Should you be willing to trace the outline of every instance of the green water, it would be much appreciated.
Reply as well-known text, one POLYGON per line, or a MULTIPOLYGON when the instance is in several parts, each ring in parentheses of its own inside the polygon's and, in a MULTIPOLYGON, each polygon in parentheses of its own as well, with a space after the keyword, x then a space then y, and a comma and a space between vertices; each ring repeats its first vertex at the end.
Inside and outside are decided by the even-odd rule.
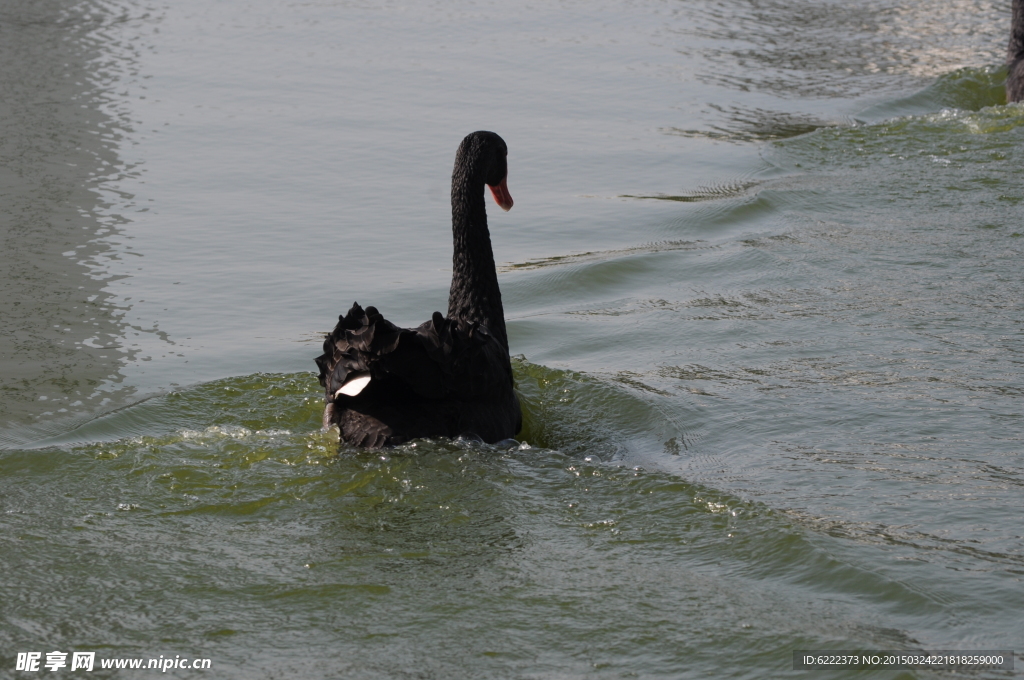
MULTIPOLYGON (((55 648, 99 650, 100 656, 148 656, 155 644, 165 656, 183 653, 214 658, 217 677, 244 677, 254 665, 274 674, 370 677, 476 673, 492 676, 613 673, 644 668, 642 675, 675 675, 690 667, 714 668, 727 654, 751 667, 780 668, 779 647, 838 644, 849 639, 848 623, 827 602, 830 596, 867 598, 889 609, 935 615, 937 607, 914 589, 836 559, 813 532, 770 508, 672 475, 601 461, 599 452, 612 458, 615 445, 597 423, 564 423, 566 412, 586 406, 596 421, 630 412, 630 399, 585 379, 519 362, 516 367, 527 398, 526 442, 506 449, 456 442, 421 442, 384 453, 339 452, 336 435, 320 432, 317 386, 308 375, 265 374, 216 382, 155 398, 81 427, 69 436, 95 442, 7 454, 2 461, 7 511, 4 552, 7 568, 48 586, 5 592, 7 611, 31 613, 31 631, 55 648)), ((899 631, 864 629, 857 642, 890 648, 909 642, 899 631)), ((26 621, 15 614, 8 622, 19 627, 26 621)))
MULTIPOLYGON (((19 652, 96 652, 96 677, 134 677, 157 671, 101 670, 100 659, 208 658, 211 671, 171 669, 168 678, 671 678, 866 677, 864 670, 792 671, 792 650, 1015 650, 1016 669, 955 674, 986 679, 1021 675, 1024 343, 1024 107, 1004 104, 1001 61, 1010 3, 606 2, 533 6, 227 2, 171 4, 45 0, 0 11, 0 231, 0 567, 0 678, 51 675, 15 670, 19 652), (349 449, 321 427, 322 398, 311 363, 336 316, 357 299, 407 327, 446 307, 450 254, 447 174, 459 138, 476 128, 493 128, 507 140, 514 211, 490 218, 525 425, 516 442, 420 441, 381 453, 349 449)), ((952 678, 952 672, 890 669, 866 673, 881 678, 952 678)))

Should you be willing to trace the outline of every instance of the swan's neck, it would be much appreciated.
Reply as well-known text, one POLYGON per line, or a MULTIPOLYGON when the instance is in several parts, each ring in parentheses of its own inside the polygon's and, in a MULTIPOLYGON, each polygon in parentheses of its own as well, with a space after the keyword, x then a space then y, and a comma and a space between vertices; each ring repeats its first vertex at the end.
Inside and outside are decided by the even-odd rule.
POLYGON ((1007 63, 1011 63, 1018 58, 1024 56, 1024 0, 1014 0, 1012 8, 1012 19, 1010 36, 1007 53, 1007 63))
POLYGON ((453 319, 484 324, 507 348, 508 344, 502 303, 486 217, 483 182, 473 180, 469 172, 462 176, 453 178, 452 195, 453 237, 454 245, 452 278, 449 301, 448 316, 453 319))

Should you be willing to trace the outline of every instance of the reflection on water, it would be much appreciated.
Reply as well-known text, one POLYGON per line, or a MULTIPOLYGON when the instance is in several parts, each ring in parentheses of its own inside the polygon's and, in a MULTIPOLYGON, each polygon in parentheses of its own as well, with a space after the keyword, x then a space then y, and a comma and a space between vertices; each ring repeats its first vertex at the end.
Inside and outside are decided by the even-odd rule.
MULTIPOLYGON (((1008 4, 983 0, 959 0, 947 3, 912 0, 897 3, 877 0, 843 3, 823 3, 805 0, 744 0, 738 3, 713 0, 676 9, 658 37, 696 67, 692 77, 714 90, 713 98, 699 103, 702 115, 698 121, 682 116, 659 128, 665 135, 741 143, 790 138, 824 126, 849 125, 866 117, 873 121, 906 112, 906 105, 898 112, 889 105, 899 95, 915 97, 922 113, 944 106, 969 106, 957 90, 974 89, 976 107, 993 100, 988 91, 995 80, 1002 87, 1002 57, 1009 25, 1008 4), (948 78, 957 69, 968 74, 966 79, 948 78), (931 88, 933 79, 943 83, 931 88)), ((695 105, 688 101, 678 107, 682 113, 695 105)))
POLYGON ((700 78, 741 90, 763 90, 780 97, 818 98, 859 96, 877 91, 881 83, 875 74, 889 74, 885 87, 920 87, 922 78, 932 78, 959 68, 999 62, 1009 25, 1005 4, 984 0, 961 0, 939 3, 923 0, 896 3, 876 0, 864 2, 823 3, 812 0, 746 0, 742 2, 711 2, 696 18, 696 26, 676 29, 682 43, 689 38, 712 40, 717 44, 703 54, 716 68, 701 74, 700 78))
POLYGON ((110 213, 101 192, 105 182, 121 179, 132 171, 118 157, 117 144, 130 129, 127 113, 112 90, 131 65, 130 51, 116 41, 114 26, 127 20, 116 6, 95 2, 17 0, 5 3, 0 18, 0 185, 3 208, 0 236, 0 317, 5 325, 0 340, 0 424, 29 424, 41 418, 95 409, 116 397, 119 367, 130 355, 123 345, 124 324, 107 291, 106 263, 117 256, 107 240, 122 229, 124 218, 110 213))

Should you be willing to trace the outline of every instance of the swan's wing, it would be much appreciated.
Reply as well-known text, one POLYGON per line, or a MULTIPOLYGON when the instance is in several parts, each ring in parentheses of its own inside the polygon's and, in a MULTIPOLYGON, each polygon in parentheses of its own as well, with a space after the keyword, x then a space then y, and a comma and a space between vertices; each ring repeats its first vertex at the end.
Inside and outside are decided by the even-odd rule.
POLYGON ((482 325, 465 323, 443 317, 436 311, 433 318, 416 329, 416 339, 423 347, 432 361, 441 371, 442 390, 445 398, 461 400, 491 400, 497 391, 512 386, 513 381, 507 349, 482 325))
POLYGON ((324 341, 324 354, 315 360, 321 371, 319 377, 329 403, 336 401, 396 399, 401 400, 465 400, 486 399, 494 393, 496 386, 511 385, 512 378, 507 351, 483 326, 446 319, 436 312, 431 320, 414 329, 402 329, 383 318, 372 306, 364 310, 355 303, 324 341))

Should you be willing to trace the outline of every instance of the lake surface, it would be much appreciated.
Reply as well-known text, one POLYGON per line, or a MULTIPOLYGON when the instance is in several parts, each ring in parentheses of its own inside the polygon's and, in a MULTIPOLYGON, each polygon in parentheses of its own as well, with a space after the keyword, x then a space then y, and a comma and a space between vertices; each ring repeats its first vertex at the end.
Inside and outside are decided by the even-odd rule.
MULTIPOLYGON (((744 0, 499 3, 488 0, 450 2, 10 0, 0 13, 0 491, 0 676, 34 677, 14 670, 18 652, 85 651, 107 658, 211 658, 213 671, 169 670, 168 677, 269 678, 678 678, 865 677, 863 670, 792 671, 793 649, 1016 649, 1017 671, 980 671, 970 677, 1020 676, 1024 595, 1024 106, 1005 106, 1003 61, 1011 2, 744 0), (355 299, 407 327, 446 309, 451 259, 449 177, 457 143, 473 129, 495 130, 508 142, 513 211, 489 215, 525 424, 517 447, 422 441, 379 454, 339 448, 336 433, 319 431, 322 395, 313 370, 323 335, 355 299)), ((948 671, 884 670, 872 678, 949 677, 948 671)), ((137 677, 98 668, 97 677, 137 677)))

